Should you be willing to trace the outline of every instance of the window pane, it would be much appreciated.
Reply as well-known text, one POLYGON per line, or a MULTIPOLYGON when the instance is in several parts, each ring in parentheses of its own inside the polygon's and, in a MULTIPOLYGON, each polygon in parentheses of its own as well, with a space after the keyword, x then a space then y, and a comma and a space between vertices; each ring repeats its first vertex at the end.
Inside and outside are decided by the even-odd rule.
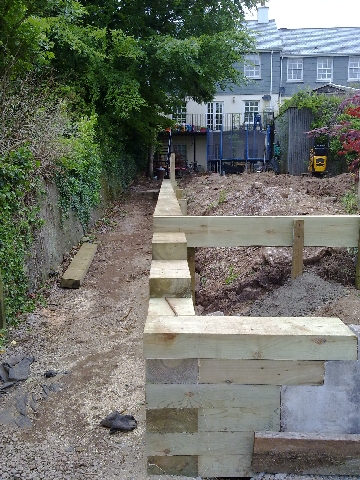
POLYGON ((260 56, 258 55, 245 55, 244 74, 249 78, 260 78, 261 74, 260 65, 260 56))
POLYGON ((184 102, 181 106, 177 107, 174 112, 172 117, 178 124, 186 123, 186 102, 184 102))
POLYGON ((211 129, 212 130, 221 130, 223 122, 223 102, 210 102, 207 106, 207 128, 211 129))
POLYGON ((254 122, 255 114, 259 113, 259 101, 245 101, 244 123, 253 124, 254 122))
POLYGON ((332 79, 332 58, 318 58, 317 61, 317 80, 327 81, 331 81, 332 79))
POLYGON ((348 76, 349 80, 360 80, 360 57, 350 57, 349 60, 349 71, 348 76))
POLYGON ((302 58, 298 58, 296 59, 288 59, 287 68, 287 80, 290 81, 301 81, 303 77, 303 62, 302 58))
POLYGON ((187 160, 187 147, 188 146, 179 144, 180 145, 173 145, 173 149, 174 153, 180 157, 181 155, 181 159, 186 162, 187 160))

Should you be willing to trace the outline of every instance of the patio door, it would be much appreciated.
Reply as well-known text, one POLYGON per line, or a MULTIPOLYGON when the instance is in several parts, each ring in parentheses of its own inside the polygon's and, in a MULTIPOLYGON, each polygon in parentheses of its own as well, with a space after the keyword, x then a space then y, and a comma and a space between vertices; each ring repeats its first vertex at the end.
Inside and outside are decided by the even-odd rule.
POLYGON ((223 118, 224 102, 209 102, 207 105, 207 128, 213 131, 218 131, 222 129, 223 122, 223 118))

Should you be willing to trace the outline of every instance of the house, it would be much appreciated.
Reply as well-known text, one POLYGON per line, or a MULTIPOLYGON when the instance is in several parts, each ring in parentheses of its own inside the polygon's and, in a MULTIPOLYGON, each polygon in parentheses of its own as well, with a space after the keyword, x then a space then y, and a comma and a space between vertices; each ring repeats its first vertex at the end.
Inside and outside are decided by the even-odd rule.
POLYGON ((254 54, 245 56, 245 63, 236 67, 243 71, 248 80, 247 84, 239 86, 230 86, 224 91, 219 91, 209 104, 199 104, 187 100, 173 116, 179 126, 172 131, 171 148, 186 162, 214 171, 222 171, 224 164, 241 165, 245 168, 263 161, 273 139, 272 133, 267 130, 283 101, 302 89, 340 93, 360 86, 360 27, 291 29, 277 28, 275 20, 270 20, 268 15, 269 7, 259 6, 257 20, 248 20, 246 24, 256 37, 257 50, 254 54))

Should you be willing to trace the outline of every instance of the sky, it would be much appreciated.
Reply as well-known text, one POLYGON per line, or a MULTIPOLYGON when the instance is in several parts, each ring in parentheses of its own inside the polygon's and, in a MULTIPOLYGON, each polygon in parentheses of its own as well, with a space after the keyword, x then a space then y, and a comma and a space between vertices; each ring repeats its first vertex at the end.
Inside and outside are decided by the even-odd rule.
MULTIPOLYGON (((265 3, 269 8, 269 19, 275 19, 278 28, 317 28, 340 27, 360 27, 360 0, 344 0, 340 1, 334 0, 303 0, 299 1, 289 0, 269 0, 265 3)), ((245 19, 256 19, 256 13, 247 15, 245 19)))

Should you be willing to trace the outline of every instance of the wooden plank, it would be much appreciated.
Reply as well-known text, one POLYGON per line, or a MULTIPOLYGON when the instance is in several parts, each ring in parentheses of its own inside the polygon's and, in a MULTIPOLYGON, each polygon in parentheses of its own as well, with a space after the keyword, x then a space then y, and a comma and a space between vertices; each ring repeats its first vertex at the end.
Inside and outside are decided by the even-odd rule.
POLYGON ((233 455, 211 456, 206 455, 198 457, 198 472, 200 476, 205 478, 222 477, 235 477, 238 479, 242 477, 252 477, 254 473, 251 466, 251 455, 233 455))
POLYGON ((153 260, 151 264, 149 280, 149 292, 151 298, 158 297, 191 297, 191 278, 187 260, 153 260))
POLYGON ((227 386, 219 384, 214 385, 194 384, 174 384, 170 385, 154 384, 148 384, 145 386, 146 392, 146 402, 147 408, 239 408, 246 409, 250 408, 258 410, 271 408, 272 406, 280 404, 280 387, 276 386, 232 385, 227 386))
POLYGON ((146 410, 146 431, 149 433, 193 433, 198 431, 198 409, 194 408, 186 408, 182 409, 172 408, 167 408, 163 409, 154 409, 146 410))
POLYGON ((171 153, 170 156, 170 181, 173 188, 174 190, 176 187, 177 183, 175 177, 175 153, 171 153))
POLYGON ((359 475, 360 469, 360 435, 345 434, 341 435, 330 435, 307 433, 293 433, 255 432, 255 438, 252 464, 254 472, 281 473, 314 474, 329 475, 359 475))
POLYGON ((185 232, 189 247, 221 247, 244 246, 292 246, 293 240, 293 220, 304 220, 304 246, 353 247, 358 247, 360 217, 356 215, 309 216, 185 216, 159 217, 154 214, 154 232, 185 232))
POLYGON ((168 196, 165 198, 159 194, 159 199, 156 206, 154 211, 154 215, 158 216, 181 215, 182 215, 182 212, 179 204, 174 195, 168 196))
POLYGON ((5 304, 3 290, 3 284, 2 280, 1 271, 0 272, 0 329, 2 329, 6 328, 6 321, 5 308, 5 304))
POLYGON ((293 238, 292 261, 292 273, 291 277, 292 281, 303 273, 303 260, 304 238, 304 220, 294 220, 293 229, 293 238))
POLYGON ((189 456, 149 456, 147 460, 148 466, 148 475, 173 475, 189 477, 194 477, 194 478, 198 476, 198 456, 187 455, 189 456))
POLYGON ((148 316, 170 315, 172 316, 179 315, 195 315, 195 312, 193 302, 191 298, 181 298, 168 297, 164 298, 149 298, 148 316))
POLYGON ((181 455, 210 455, 214 454, 219 455, 251 455, 253 447, 253 442, 254 432, 214 432, 210 434, 207 432, 201 432, 197 433, 168 433, 164 434, 154 433, 146 433, 146 447, 148 456, 181 455))
POLYGON ((183 194, 184 190, 182 189, 176 188, 175 193, 176 199, 179 200, 183 198, 183 194))
POLYGON ((312 317, 244 317, 210 316, 168 317, 148 317, 145 326, 143 339, 145 358, 205 358, 281 360, 357 360, 357 337, 340 319, 334 318, 312 317))
POLYGON ((187 215, 187 199, 179 199, 178 201, 181 211, 182 215, 187 215))
POLYGON ((185 234, 180 232, 174 233, 165 233, 154 233, 152 241, 152 256, 153 260, 187 260, 187 243, 185 234))
POLYGON ((89 268, 97 250, 97 244, 87 243, 83 243, 79 250, 73 259, 68 268, 63 275, 60 283, 61 287, 66 288, 79 288, 82 284, 86 274, 88 272, 89 268))
MULTIPOLYGON (((360 289, 360 232, 359 230, 358 244, 358 248, 356 260, 356 266, 355 283, 355 287, 356 289, 360 289)), ((359 184, 360 185, 360 181, 359 184)), ((358 187, 360 188, 360 186, 358 187)))
POLYGON ((239 360, 217 359, 199 359, 199 383, 253 384, 254 385, 319 385, 323 383, 325 371, 324 362, 320 361, 292 361, 270 360, 239 360))
POLYGON ((195 307, 196 302, 195 295, 195 288, 196 284, 195 277, 195 249, 196 248, 192 247, 191 248, 187 248, 187 257, 191 278, 191 290, 193 302, 193 303, 195 307))
POLYGON ((280 431, 280 399, 273 398, 266 407, 257 407, 252 404, 245 408, 210 408, 212 409, 203 408, 199 409, 199 418, 198 427, 199 431, 217 432, 228 431, 236 432, 239 431, 246 431, 263 430, 280 431))
POLYGON ((198 359, 184 359, 178 360, 146 359, 146 383, 167 384, 193 384, 197 383, 198 377, 198 359))

